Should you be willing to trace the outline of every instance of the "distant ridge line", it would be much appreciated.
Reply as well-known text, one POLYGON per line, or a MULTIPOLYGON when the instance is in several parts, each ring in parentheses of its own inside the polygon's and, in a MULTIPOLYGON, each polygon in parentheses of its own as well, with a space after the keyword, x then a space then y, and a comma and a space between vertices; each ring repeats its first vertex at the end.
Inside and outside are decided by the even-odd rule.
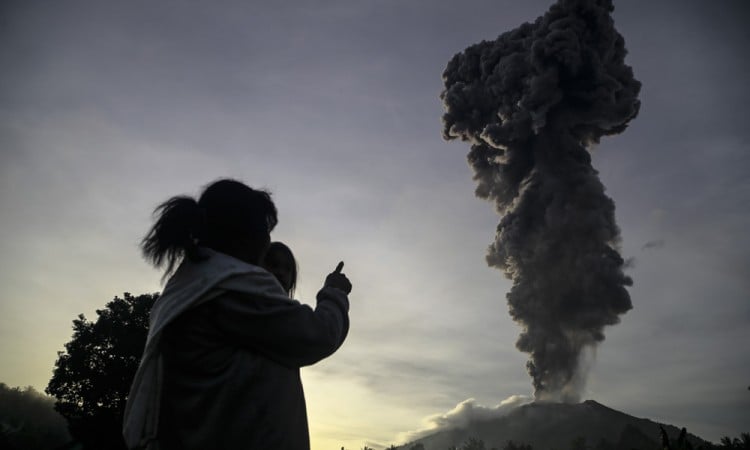
MULTIPOLYGON (((536 450, 569 449, 573 440, 584 438, 588 447, 606 450, 625 450, 649 448, 658 448, 661 441, 660 427, 663 426, 670 439, 678 439, 681 429, 673 425, 660 423, 644 418, 638 418, 606 406, 593 400, 586 400, 580 403, 572 404, 538 401, 522 405, 502 417, 474 421, 462 428, 445 429, 396 448, 403 450, 409 450, 416 444, 422 444, 425 450, 447 450, 454 446, 459 447, 471 438, 482 440, 487 450, 494 448, 503 449, 509 441, 519 444, 529 444, 536 450)), ((696 448, 711 445, 708 441, 688 433, 687 440, 696 448)))

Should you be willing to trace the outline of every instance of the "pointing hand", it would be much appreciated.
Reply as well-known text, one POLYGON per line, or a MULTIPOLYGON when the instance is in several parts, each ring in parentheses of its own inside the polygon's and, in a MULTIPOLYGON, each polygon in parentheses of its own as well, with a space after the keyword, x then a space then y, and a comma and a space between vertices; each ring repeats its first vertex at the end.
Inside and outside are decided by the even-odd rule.
POLYGON ((352 286, 346 275, 341 272, 345 263, 343 261, 339 262, 334 271, 327 276, 324 285, 330 287, 334 287, 339 289, 343 291, 347 294, 351 293, 352 286))

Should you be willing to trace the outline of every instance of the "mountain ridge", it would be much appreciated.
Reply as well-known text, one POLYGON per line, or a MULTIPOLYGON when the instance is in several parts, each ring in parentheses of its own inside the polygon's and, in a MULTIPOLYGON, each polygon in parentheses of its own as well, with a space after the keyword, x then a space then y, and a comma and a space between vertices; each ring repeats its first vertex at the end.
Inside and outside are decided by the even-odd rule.
MULTIPOLYGON (((660 426, 663 426, 670 440, 676 440, 682 430, 674 425, 657 423, 649 419, 635 417, 608 407, 593 400, 587 400, 580 403, 572 404, 537 401, 520 406, 502 417, 471 421, 466 427, 442 430, 398 447, 401 450, 408 450, 416 444, 422 444, 425 450, 448 450, 454 446, 458 447, 471 438, 482 440, 487 449, 503 449, 509 441, 519 444, 529 444, 536 450, 569 449, 575 439, 584 439, 588 448, 626 450, 648 448, 658 448, 661 438, 660 426)), ((694 448, 706 445, 710 442, 689 433, 686 438, 694 448)))

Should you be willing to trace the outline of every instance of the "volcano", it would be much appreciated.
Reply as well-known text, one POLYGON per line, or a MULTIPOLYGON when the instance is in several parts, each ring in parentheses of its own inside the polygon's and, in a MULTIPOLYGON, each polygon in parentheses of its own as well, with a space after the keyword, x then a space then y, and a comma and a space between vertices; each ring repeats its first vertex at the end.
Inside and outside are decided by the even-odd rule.
MULTIPOLYGON (((574 448, 573 443, 585 441, 581 448, 624 450, 660 448, 661 438, 660 425, 664 429, 672 442, 677 440, 681 430, 673 425, 661 424, 647 419, 634 417, 607 407, 593 400, 587 400, 581 403, 572 404, 537 401, 517 408, 505 416, 484 421, 475 421, 468 424, 465 428, 444 430, 440 431, 399 447, 397 449, 409 450, 417 444, 422 444, 425 450, 447 450, 455 447, 458 448, 471 439, 483 440, 486 449, 504 449, 509 441, 517 444, 527 444, 532 446, 534 450, 563 449, 574 448)), ((709 446, 709 442, 688 433, 687 440, 694 448, 709 446)))

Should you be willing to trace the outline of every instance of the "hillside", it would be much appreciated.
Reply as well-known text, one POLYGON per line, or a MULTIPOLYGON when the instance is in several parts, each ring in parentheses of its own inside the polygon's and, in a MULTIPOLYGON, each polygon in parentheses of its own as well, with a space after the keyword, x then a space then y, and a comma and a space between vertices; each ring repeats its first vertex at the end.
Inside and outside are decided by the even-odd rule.
MULTIPOLYGON (((459 446, 470 438, 483 440, 487 449, 502 449, 508 441, 529 444, 536 450, 556 449, 565 450, 571 448, 571 443, 578 438, 584 438, 588 447, 596 448, 603 444, 600 448, 628 450, 632 448, 658 448, 660 440, 659 424, 647 419, 637 418, 612 409, 591 400, 576 404, 537 402, 522 406, 503 417, 490 420, 470 423, 466 428, 441 431, 398 448, 409 450, 416 442, 424 445, 425 450, 446 450, 454 446, 459 446)), ((681 430, 671 425, 663 425, 671 439, 676 439, 681 430)), ((688 439, 695 448, 708 443, 696 436, 688 435, 688 439)))

